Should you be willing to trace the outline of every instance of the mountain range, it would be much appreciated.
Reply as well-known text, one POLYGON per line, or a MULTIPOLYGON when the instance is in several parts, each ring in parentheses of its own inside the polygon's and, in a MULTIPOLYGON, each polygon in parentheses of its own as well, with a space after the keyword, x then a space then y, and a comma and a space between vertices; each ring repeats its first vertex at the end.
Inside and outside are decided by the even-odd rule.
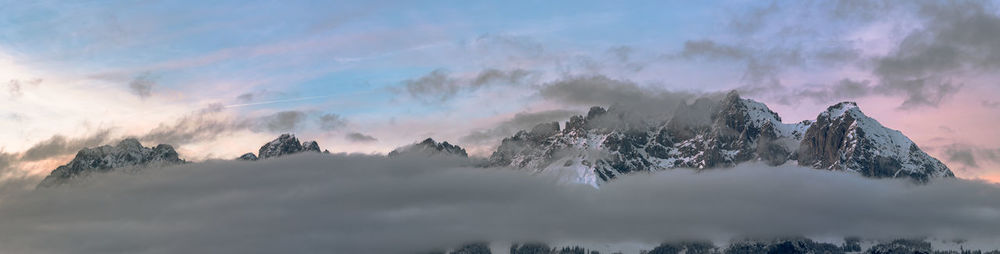
POLYGON ((913 142, 899 131, 890 129, 864 114, 854 102, 843 102, 830 106, 813 120, 807 120, 794 123, 783 123, 779 115, 762 103, 742 98, 735 92, 731 92, 722 99, 701 98, 689 104, 681 103, 671 118, 649 124, 630 124, 629 112, 610 108, 592 107, 586 116, 574 116, 561 128, 557 122, 539 124, 530 130, 521 131, 503 141, 489 159, 491 166, 503 166, 529 169, 538 172, 559 172, 581 182, 593 184, 610 180, 625 174, 679 168, 703 169, 733 166, 742 162, 758 161, 775 166, 790 163, 812 168, 853 172, 866 177, 881 178, 909 178, 919 182, 926 182, 933 178, 954 177, 953 173, 941 162, 925 153, 913 142))
MULTIPOLYGON (((921 182, 954 175, 943 163, 927 154, 901 132, 886 127, 862 112, 855 102, 841 102, 829 107, 814 119, 787 124, 763 103, 741 97, 734 91, 721 98, 703 97, 690 102, 680 102, 667 118, 642 118, 638 122, 633 111, 613 106, 608 108, 592 107, 586 115, 573 116, 561 126, 558 122, 542 123, 504 139, 482 166, 515 168, 543 174, 555 174, 571 181, 595 185, 629 174, 679 168, 707 169, 733 166, 740 163, 755 161, 777 166, 790 163, 811 168, 851 172, 871 178, 906 178, 921 182)), ((153 148, 144 147, 135 139, 129 138, 114 146, 109 145, 81 150, 72 161, 54 170, 38 185, 43 187, 57 185, 72 178, 119 168, 140 168, 184 163, 170 145, 159 145, 153 148)), ((283 134, 260 147, 257 154, 247 153, 236 159, 250 161, 273 158, 301 152, 322 152, 316 141, 300 142, 293 134, 283 134)), ((390 157, 412 154, 423 156, 445 155, 467 157, 466 150, 456 145, 429 139, 398 148, 389 153, 390 157)))

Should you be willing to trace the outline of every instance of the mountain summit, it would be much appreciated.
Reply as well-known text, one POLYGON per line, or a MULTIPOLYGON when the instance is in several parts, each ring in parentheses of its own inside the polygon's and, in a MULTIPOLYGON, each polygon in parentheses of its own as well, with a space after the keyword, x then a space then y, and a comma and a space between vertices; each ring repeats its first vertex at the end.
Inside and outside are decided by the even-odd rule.
POLYGON ((878 178, 909 178, 922 182, 938 177, 954 177, 953 173, 941 162, 925 153, 901 133, 883 126, 875 120, 864 115, 854 102, 842 102, 830 107, 813 121, 808 120, 790 124, 783 123, 779 116, 762 103, 741 97, 735 92, 731 92, 721 99, 700 98, 691 103, 681 103, 671 117, 663 121, 649 120, 644 122, 654 124, 636 124, 629 119, 630 111, 611 108, 592 107, 586 116, 572 116, 562 130, 556 122, 539 124, 530 131, 520 131, 511 137, 505 138, 489 159, 491 165, 530 169, 539 172, 554 172, 575 181, 592 184, 610 180, 624 174, 683 167, 701 169, 732 166, 741 162, 760 161, 773 165, 781 165, 790 162, 813 168, 857 172, 864 176, 878 178))
POLYGON ((62 184, 75 177, 85 176, 92 173, 107 172, 113 169, 133 167, 140 168, 178 164, 186 162, 179 158, 177 153, 171 145, 161 144, 151 148, 143 147, 137 139, 129 138, 121 141, 115 146, 106 145, 93 148, 83 148, 70 162, 55 169, 39 183, 38 187, 49 187, 62 184))
POLYGON ((264 145, 258 150, 258 154, 248 153, 236 158, 240 160, 252 160, 274 158, 286 155, 303 152, 321 152, 318 143, 315 141, 308 141, 301 143, 293 134, 289 134, 282 134, 277 138, 264 145))
POLYGON ((387 156, 392 157, 408 155, 433 156, 440 155, 449 155, 463 157, 469 157, 465 149, 459 146, 451 144, 446 141, 439 143, 431 138, 428 138, 420 142, 397 148, 390 152, 387 156))
POLYGON ((805 134, 798 149, 799 165, 825 169, 854 171, 868 177, 907 177, 923 181, 938 177, 954 177, 953 173, 942 163, 924 152, 914 143, 899 131, 884 127, 877 121, 863 114, 855 102, 843 102, 832 106, 820 114, 805 134))

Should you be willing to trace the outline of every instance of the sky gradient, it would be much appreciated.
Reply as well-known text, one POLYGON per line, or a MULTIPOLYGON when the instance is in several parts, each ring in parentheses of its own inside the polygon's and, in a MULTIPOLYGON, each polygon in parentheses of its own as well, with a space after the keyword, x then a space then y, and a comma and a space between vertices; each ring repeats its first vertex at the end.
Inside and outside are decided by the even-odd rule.
POLYGON ((962 1, 715 1, 695 4, 690 1, 581 2, 515 1, 469 3, 462 1, 218 1, 211 4, 189 1, 0 1, 0 122, 0 178, 40 177, 69 160, 79 148, 109 143, 127 136, 139 137, 145 145, 172 144, 186 160, 230 159, 253 150, 282 133, 291 132, 305 140, 315 140, 331 152, 380 153, 430 137, 457 143, 474 155, 488 156, 501 137, 543 121, 563 121, 593 105, 602 106, 620 91, 706 93, 736 90, 745 96, 765 103, 788 123, 814 118, 827 107, 841 101, 856 101, 864 112, 888 127, 900 130, 930 154, 946 163, 958 177, 1000 181, 1000 86, 996 83, 1000 60, 1000 14, 994 2, 962 1), (590 95, 556 96, 545 89, 580 76, 614 81, 592 87, 590 95))

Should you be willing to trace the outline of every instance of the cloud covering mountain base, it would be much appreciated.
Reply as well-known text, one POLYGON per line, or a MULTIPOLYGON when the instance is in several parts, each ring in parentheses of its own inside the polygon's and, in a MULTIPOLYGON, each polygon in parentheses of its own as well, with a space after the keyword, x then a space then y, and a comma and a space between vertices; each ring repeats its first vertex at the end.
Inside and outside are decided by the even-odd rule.
POLYGON ((848 236, 876 239, 925 237, 944 240, 966 240, 966 248, 997 249, 989 244, 1000 237, 1000 187, 993 184, 956 179, 938 179, 922 186, 903 180, 875 180, 844 173, 788 166, 772 167, 747 163, 730 169, 697 171, 681 169, 627 176, 596 188, 590 186, 558 184, 557 179, 501 168, 475 168, 472 161, 452 159, 387 158, 383 156, 300 154, 259 162, 215 161, 144 170, 138 173, 116 173, 95 175, 65 186, 28 191, 6 188, 0 199, 0 253, 415 253, 458 246, 472 241, 614 243, 656 243, 675 240, 797 236, 838 238, 848 236))

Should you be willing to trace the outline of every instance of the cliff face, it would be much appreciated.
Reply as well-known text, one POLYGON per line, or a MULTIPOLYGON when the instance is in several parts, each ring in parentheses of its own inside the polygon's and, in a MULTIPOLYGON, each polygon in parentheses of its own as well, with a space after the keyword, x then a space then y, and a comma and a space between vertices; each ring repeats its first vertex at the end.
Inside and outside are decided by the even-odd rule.
POLYGON ((865 176, 881 178, 890 177, 907 177, 924 182, 937 177, 954 177, 953 173, 941 162, 925 153, 899 131, 888 129, 873 119, 864 115, 854 102, 844 102, 832 106, 818 116, 812 127, 807 130, 799 149, 799 165, 835 170, 855 171, 865 176))

